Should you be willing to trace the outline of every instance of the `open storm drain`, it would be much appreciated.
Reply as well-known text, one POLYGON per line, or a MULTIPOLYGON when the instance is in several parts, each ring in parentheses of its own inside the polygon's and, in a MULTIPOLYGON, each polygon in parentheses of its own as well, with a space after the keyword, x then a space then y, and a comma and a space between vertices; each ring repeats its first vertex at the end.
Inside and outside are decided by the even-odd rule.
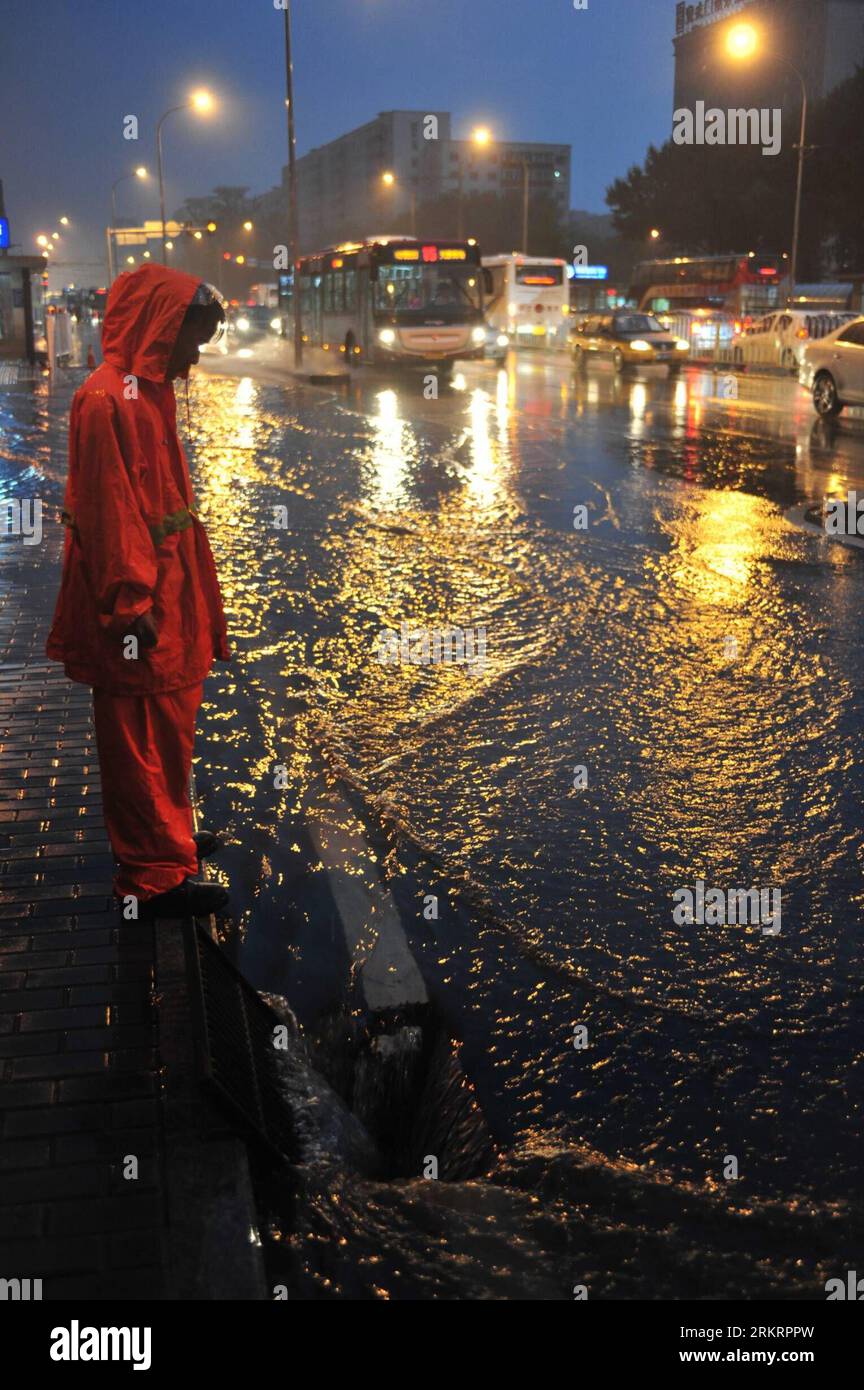
POLYGON ((281 1026, 281 1021, 235 968, 204 929, 191 922, 185 928, 186 961, 204 1081, 241 1129, 280 1159, 291 1160, 295 1148, 291 1114, 281 1086, 274 1030, 281 1026))

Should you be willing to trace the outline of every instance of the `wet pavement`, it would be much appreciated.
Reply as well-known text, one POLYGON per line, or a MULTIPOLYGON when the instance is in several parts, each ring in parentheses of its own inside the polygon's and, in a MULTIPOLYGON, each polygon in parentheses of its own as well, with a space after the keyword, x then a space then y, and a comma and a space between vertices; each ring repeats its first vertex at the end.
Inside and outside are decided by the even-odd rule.
MULTIPOLYGON (((630 1250, 639 1224, 669 1221, 643 1194, 647 1179, 710 1205, 709 1228, 731 1207, 756 1253, 790 1297, 814 1296, 859 1239, 862 972, 861 551, 789 524, 788 509, 864 483, 864 422, 849 417, 826 429, 792 379, 735 376, 690 367, 677 381, 656 370, 620 379, 602 365, 581 376, 549 357, 468 366, 429 400, 422 381, 359 371, 344 390, 281 383, 254 354, 197 372, 190 389, 189 449, 198 500, 219 567, 237 658, 207 683, 195 772, 207 819, 232 838, 221 862, 235 905, 222 940, 254 986, 286 997, 312 1035, 323 1017, 366 1007, 356 979, 364 925, 345 931, 345 893, 397 918, 429 995, 462 1045, 461 1059, 499 1144, 535 1191, 538 1162, 556 1189, 609 1195, 632 1210, 630 1250), (782 930, 676 923, 673 894, 701 880, 710 886, 782 890, 782 930), (458 629, 483 660, 412 664, 400 644, 403 624, 422 639, 458 629), (806 1211, 819 1237, 786 1229, 806 1211)), ((20 488, 26 460, 47 493, 64 473, 51 428, 3 452, 2 473, 20 488)), ((720 1258, 709 1294, 728 1296, 737 1276, 720 1258)), ((625 1297, 658 1287, 628 1265, 625 1297)), ((577 1272, 560 1259, 553 1280, 569 1288, 577 1272)))

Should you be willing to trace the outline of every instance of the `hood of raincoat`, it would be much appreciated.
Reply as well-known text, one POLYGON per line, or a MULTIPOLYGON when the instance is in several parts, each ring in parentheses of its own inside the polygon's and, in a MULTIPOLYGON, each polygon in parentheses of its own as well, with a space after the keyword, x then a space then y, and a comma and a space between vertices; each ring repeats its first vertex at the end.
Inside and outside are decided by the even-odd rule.
POLYGON ((118 276, 110 290, 103 324, 102 347, 104 360, 116 368, 153 382, 164 383, 169 359, 186 312, 200 284, 200 279, 186 273, 154 264, 149 264, 118 276))

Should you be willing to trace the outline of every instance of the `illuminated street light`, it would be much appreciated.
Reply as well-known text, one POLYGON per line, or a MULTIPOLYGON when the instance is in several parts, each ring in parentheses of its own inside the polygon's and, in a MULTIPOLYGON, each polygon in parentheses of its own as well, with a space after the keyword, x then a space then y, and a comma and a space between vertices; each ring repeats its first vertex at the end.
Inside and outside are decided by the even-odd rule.
POLYGON ((198 240, 202 240, 203 233, 199 230, 197 230, 193 233, 194 239, 198 240))
POLYGON ((249 231, 253 230, 253 222, 250 220, 246 220, 243 224, 244 230, 249 231))
POLYGON ((59 240, 59 233, 55 231, 51 235, 53 240, 59 240))
POLYGON ((59 219, 60 224, 64 226, 64 227, 69 225, 69 220, 68 216, 63 215, 59 219))
POLYGON ((147 180, 148 172, 145 166, 139 165, 131 172, 121 175, 113 182, 111 190, 112 225, 107 234, 108 246, 109 283, 114 277, 114 249, 111 232, 117 229, 116 189, 120 183, 133 178, 141 180, 147 180))
POLYGON ((726 48, 729 55, 737 59, 747 59, 753 56, 758 48, 759 36, 755 26, 747 22, 733 24, 726 34, 726 48))
MULTIPOLYGON (((805 80, 801 72, 786 57, 770 54, 770 58, 790 69, 798 79, 801 89, 801 113, 791 255, 789 266, 789 304, 794 298, 798 257, 801 206, 808 100, 805 80)), ((735 60, 747 61, 758 54, 760 39, 759 32, 754 25, 744 22, 732 24, 725 32, 725 46, 727 54, 735 60)))
POLYGON ((165 249, 169 251, 174 249, 174 245, 173 241, 169 240, 165 242, 165 249))
POLYGON ((192 93, 188 101, 180 105, 168 109, 160 118, 157 124, 156 135, 158 171, 160 196, 160 216, 161 220, 162 260, 165 265, 165 253, 169 248, 166 239, 166 227, 164 197, 163 159, 162 150, 162 127, 167 117, 177 111, 191 109, 200 114, 208 114, 214 107, 214 99, 210 93, 203 88, 192 93))
POLYGON ((385 171, 381 177, 383 185, 390 187, 395 185, 396 179, 394 174, 390 171, 385 171))
POLYGON ((660 230, 656 228, 652 228, 649 234, 651 239, 656 240, 660 238, 661 234, 660 230))
POLYGON ((135 258, 133 255, 129 255, 126 259, 127 264, 135 264, 135 258))
POLYGON ((472 133, 472 139, 475 144, 481 147, 487 146, 491 143, 492 137, 491 132, 487 126, 481 126, 476 128, 472 133))
POLYGON ((39 234, 36 238, 37 245, 41 247, 46 247, 48 244, 48 238, 43 234, 39 234))

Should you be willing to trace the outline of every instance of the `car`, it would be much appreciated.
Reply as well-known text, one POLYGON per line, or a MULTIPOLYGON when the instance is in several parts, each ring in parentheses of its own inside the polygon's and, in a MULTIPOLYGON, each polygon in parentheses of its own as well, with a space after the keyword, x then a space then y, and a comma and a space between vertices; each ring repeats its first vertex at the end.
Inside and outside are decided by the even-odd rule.
POLYGON ((858 317, 804 348, 798 381, 811 392, 815 410, 822 418, 836 416, 846 405, 864 405, 864 317, 858 317))
POLYGON ((737 365, 766 365, 779 367, 798 373, 806 346, 812 341, 824 337, 858 316, 852 311, 810 311, 782 309, 767 314, 737 331, 732 341, 732 361, 737 365))
POLYGON ((617 373, 637 364, 667 363, 671 374, 678 371, 687 358, 689 343, 663 328, 662 324, 652 315, 632 310, 620 310, 613 314, 588 316, 576 324, 570 335, 570 343, 575 367, 581 368, 590 356, 608 355, 617 373))
POLYGON ((486 359, 501 363, 505 361, 511 344, 509 336, 490 323, 486 323, 485 350, 484 354, 486 359))

